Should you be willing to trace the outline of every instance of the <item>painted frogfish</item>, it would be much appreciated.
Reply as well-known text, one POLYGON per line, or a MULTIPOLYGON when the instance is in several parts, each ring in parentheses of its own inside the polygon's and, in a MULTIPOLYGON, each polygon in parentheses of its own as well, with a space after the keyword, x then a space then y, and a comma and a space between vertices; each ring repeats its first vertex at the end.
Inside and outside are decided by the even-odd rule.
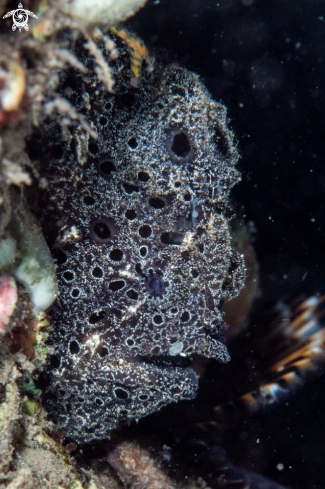
POLYGON ((223 335, 224 321, 220 306, 237 295, 244 284, 245 268, 243 256, 234 249, 229 226, 232 212, 228 201, 230 190, 241 179, 236 167, 238 155, 224 105, 214 101, 196 75, 176 65, 156 66, 152 72, 144 73, 139 88, 130 87, 127 70, 121 57, 116 62, 114 94, 108 94, 92 74, 81 76, 72 71, 62 75, 61 89, 98 134, 97 140, 91 138, 81 126, 48 121, 33 138, 31 146, 37 147, 42 176, 47 178, 48 186, 35 210, 57 262, 60 293, 50 312, 52 328, 48 344, 54 349, 43 376, 44 403, 49 415, 65 435, 81 443, 102 439, 123 422, 139 419, 172 402, 194 398, 198 388, 198 377, 192 366, 193 357, 200 356, 228 363, 230 359, 223 335))

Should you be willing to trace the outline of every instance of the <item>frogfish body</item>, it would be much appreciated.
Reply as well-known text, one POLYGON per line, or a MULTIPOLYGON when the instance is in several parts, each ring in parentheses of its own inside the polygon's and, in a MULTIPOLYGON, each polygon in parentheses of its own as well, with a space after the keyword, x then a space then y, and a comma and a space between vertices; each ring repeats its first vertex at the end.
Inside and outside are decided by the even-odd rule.
MULTIPOLYGON (((159 68, 144 75, 139 88, 129 88, 122 58, 117 69, 114 95, 107 94, 93 75, 73 77, 72 101, 98 134, 98 140, 90 139, 81 126, 61 128, 50 122, 45 129, 48 153, 40 156, 42 172, 49 182, 44 201, 39 203, 38 213, 46 236, 57 259, 60 294, 51 311, 52 332, 49 340, 55 351, 46 367, 44 401, 50 416, 67 436, 81 443, 104 438, 122 422, 139 419, 174 401, 194 398, 198 388, 198 379, 190 364, 195 354, 225 362, 230 358, 222 335, 223 319, 221 305, 238 294, 243 285, 245 270, 243 257, 234 250, 229 229, 229 191, 240 178, 235 166, 238 158, 232 134, 227 125, 226 108, 213 100, 196 75, 175 65, 159 68)), ((70 75, 62 83, 65 90, 71 81, 70 75)))

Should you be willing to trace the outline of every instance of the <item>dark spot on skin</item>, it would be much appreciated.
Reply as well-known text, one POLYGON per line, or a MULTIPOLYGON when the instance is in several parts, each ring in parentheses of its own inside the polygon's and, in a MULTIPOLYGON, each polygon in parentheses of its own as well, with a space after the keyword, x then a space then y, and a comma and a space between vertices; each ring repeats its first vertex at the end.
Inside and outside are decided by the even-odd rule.
POLYGON ((93 240, 98 243, 102 244, 109 243, 112 234, 111 229, 112 224, 111 223, 108 219, 104 218, 100 218, 92 220, 90 227, 90 235, 93 240))
POLYGON ((71 341, 69 345, 69 349, 71 354, 78 354, 80 350, 80 347, 77 341, 73 340, 74 341, 71 341))
POLYGON ((181 316, 181 321, 183 322, 187 322, 190 318, 190 316, 188 312, 186 311, 184 311, 181 316))
POLYGON ((114 163, 110 160, 104 160, 99 163, 99 169, 102 176, 106 178, 111 176, 112 172, 116 172, 116 167, 114 163))
POLYGON ((100 346, 97 351, 97 352, 101 358, 106 357, 108 354, 108 349, 106 347, 100 346))
POLYGON ((99 267, 95 267, 92 271, 92 275, 97 278, 101 278, 103 276, 103 272, 102 271, 99 267))
POLYGON ((123 252, 121 250, 117 249, 113 249, 110 253, 109 257, 110 255, 111 260, 116 261, 121 261, 123 256, 123 252))
POLYGON ((139 263, 138 262, 135 266, 135 269, 137 273, 143 276, 144 275, 141 268, 141 264, 139 263))
POLYGON ((190 152, 191 148, 190 143, 187 136, 184 132, 180 132, 180 133, 175 134, 171 145, 171 149, 175 154, 177 156, 181 158, 183 158, 187 156, 190 152))
POLYGON ((135 149, 138 145, 137 141, 135 137, 133 137, 129 139, 128 144, 131 149, 135 149))
POLYGON ((51 355, 50 358, 50 364, 51 368, 55 369, 59 369, 60 367, 61 362, 61 358, 57 355, 51 355))
POLYGON ((142 182, 148 182, 150 180, 150 176, 149 173, 143 172, 145 171, 140 171, 138 174, 138 179, 142 182))
POLYGON ((131 299, 134 300, 138 300, 138 294, 135 290, 132 289, 130 290, 125 294, 131 299))
POLYGON ((99 120, 99 121, 102 126, 106 126, 108 121, 107 117, 101 116, 99 120))
POLYGON ((93 313, 89 318, 88 320, 90 324, 95 324, 101 320, 105 317, 106 313, 105 311, 101 311, 99 312, 93 313))
POLYGON ((161 315, 155 315, 153 319, 154 323, 159 325, 160 324, 163 322, 163 319, 161 315))
POLYGON ((122 289, 125 285, 125 281, 123 280, 118 280, 116 281, 110 282, 109 287, 110 290, 115 291, 122 289))
POLYGON ((111 234, 108 225, 104 222, 96 222, 98 223, 94 224, 93 229, 94 233, 102 240, 105 240, 109 238, 111 234))
POLYGON ((163 200, 157 197, 149 199, 149 205, 154 208, 156 209, 160 209, 164 208, 165 204, 163 200))
POLYGON ((79 297, 80 293, 80 290, 78 289, 73 289, 71 293, 72 297, 76 298, 79 297))
POLYGON ((127 194, 132 194, 134 192, 139 192, 140 188, 137 186, 131 184, 125 183, 123 183, 123 185, 124 189, 127 194))
POLYGON ((84 203, 89 206, 93 205, 95 203, 95 199, 93 197, 89 196, 85 196, 84 199, 84 203))
POLYGON ((150 175, 147 173, 143 171, 138 173, 138 179, 143 182, 148 182, 150 179, 150 175))
POLYGON ((64 264, 67 260, 67 254, 63 251, 59 249, 55 249, 53 253, 54 258, 56 261, 58 265, 60 265, 64 264))
POLYGON ((94 142, 90 142, 89 145, 89 150, 92 154, 96 155, 97 154, 99 150, 98 145, 94 142))
POLYGON ((63 276, 66 281, 72 281, 74 278, 74 276, 73 272, 67 271, 63 273, 63 276))
POLYGON ((183 241, 184 237, 184 235, 180 233, 174 232, 165 232, 161 234, 161 241, 163 244, 174 245, 181 245, 183 241))
POLYGON ((140 248, 140 254, 143 258, 144 257, 147 255, 147 248, 143 246, 143 247, 140 248))
POLYGON ((130 220, 134 220, 137 216, 136 211, 132 209, 130 209, 126 211, 125 216, 126 218, 130 220))
POLYGON ((142 238, 146 238, 150 236, 151 234, 151 229, 149 225, 144 225, 139 228, 139 233, 142 238))
POLYGON ((128 394, 124 389, 120 388, 116 388, 114 391, 115 396, 119 399, 121 399, 123 400, 128 398, 128 394))

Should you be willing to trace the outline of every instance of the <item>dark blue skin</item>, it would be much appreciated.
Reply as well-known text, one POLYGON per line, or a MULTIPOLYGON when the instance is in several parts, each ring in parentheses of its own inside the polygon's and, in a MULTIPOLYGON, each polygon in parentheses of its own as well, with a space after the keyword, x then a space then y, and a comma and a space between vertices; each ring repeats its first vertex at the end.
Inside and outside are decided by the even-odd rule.
POLYGON ((161 296, 163 293, 165 288, 165 284, 162 277, 159 273, 154 273, 153 270, 149 270, 149 277, 146 277, 145 282, 146 280, 146 287, 148 292, 154 296, 161 296))
POLYGON ((155 294, 159 294, 162 290, 163 286, 162 279, 159 277, 155 277, 151 279, 149 283, 149 287, 153 290, 155 294))

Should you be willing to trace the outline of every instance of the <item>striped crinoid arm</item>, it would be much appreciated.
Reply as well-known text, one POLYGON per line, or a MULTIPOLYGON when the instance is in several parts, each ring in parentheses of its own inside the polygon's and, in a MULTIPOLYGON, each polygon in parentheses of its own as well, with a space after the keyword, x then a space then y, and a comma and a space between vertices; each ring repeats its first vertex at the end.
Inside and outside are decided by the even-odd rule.
POLYGON ((259 332, 249 345, 249 356, 242 374, 236 382, 239 387, 233 401, 222 403, 215 407, 214 411, 219 414, 235 407, 248 409, 250 411, 255 412, 261 407, 275 403, 286 397, 297 388, 303 384, 308 374, 315 374, 321 371, 325 360, 325 323, 324 319, 325 311, 325 295, 319 296, 314 295, 306 299, 299 299, 288 305, 278 304, 275 309, 275 313, 273 318, 263 331, 259 332))

